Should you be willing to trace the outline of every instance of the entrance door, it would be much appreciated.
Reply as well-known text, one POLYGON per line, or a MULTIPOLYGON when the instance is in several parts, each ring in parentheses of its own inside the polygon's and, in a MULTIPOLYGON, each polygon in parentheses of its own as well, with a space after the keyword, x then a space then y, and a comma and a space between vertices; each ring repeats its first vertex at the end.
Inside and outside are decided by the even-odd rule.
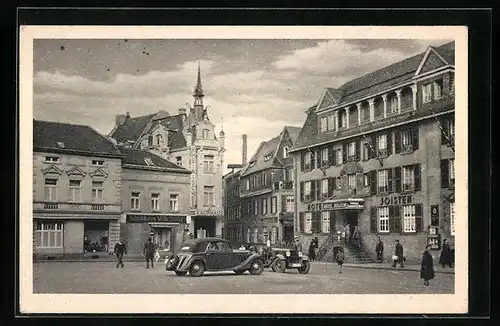
POLYGON ((293 242, 294 233, 293 226, 289 226, 285 225, 283 228, 283 240, 286 242, 293 242))
POLYGON ((350 226, 350 231, 352 235, 356 226, 358 226, 358 213, 355 211, 348 211, 345 213, 346 219, 346 224, 347 222, 350 226))

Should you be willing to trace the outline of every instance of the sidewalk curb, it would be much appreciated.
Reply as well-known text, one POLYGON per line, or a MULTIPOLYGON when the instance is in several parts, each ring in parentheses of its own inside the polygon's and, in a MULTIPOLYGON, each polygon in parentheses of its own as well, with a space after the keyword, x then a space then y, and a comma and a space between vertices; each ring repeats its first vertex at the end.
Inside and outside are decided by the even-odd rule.
MULTIPOLYGON (((420 272, 420 268, 394 268, 390 266, 373 266, 362 264, 345 264, 344 262, 343 266, 349 268, 370 269, 388 270, 395 271, 411 271, 420 272)), ((439 270, 435 270, 435 273, 444 274, 455 274, 454 269, 449 271, 439 270)), ((313 264, 325 264, 323 265, 332 264, 336 264, 332 262, 313 262, 313 264)))

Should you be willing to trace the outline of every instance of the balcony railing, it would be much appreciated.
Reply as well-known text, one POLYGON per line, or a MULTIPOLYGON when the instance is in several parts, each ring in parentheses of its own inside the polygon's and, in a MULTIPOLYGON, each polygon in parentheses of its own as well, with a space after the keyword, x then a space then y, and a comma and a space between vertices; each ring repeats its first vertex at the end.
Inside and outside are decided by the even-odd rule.
POLYGON ((292 189, 294 188, 294 184, 293 181, 280 181, 278 182, 274 182, 273 185, 273 190, 288 189, 292 189))
POLYGON ((92 204, 91 206, 91 210, 104 210, 104 204, 92 204))
POLYGON ((58 203, 44 203, 44 209, 58 209, 58 203))
POLYGON ((43 211, 44 210, 51 210, 80 212, 89 211, 99 211, 113 213, 121 213, 121 204, 116 204, 98 203, 100 204, 92 203, 64 202, 55 202, 33 201, 33 210, 43 211))

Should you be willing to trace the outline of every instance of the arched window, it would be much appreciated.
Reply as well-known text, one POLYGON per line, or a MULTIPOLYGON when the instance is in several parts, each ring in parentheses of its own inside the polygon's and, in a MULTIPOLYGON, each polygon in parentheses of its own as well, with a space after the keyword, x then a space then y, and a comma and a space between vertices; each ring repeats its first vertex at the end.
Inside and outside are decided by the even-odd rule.
POLYGON ((288 158, 289 156, 289 148, 290 147, 286 146, 283 148, 283 156, 284 158, 288 158))
POLYGON ((163 140, 162 136, 161 134, 157 134, 156 137, 156 145, 161 145, 163 140))

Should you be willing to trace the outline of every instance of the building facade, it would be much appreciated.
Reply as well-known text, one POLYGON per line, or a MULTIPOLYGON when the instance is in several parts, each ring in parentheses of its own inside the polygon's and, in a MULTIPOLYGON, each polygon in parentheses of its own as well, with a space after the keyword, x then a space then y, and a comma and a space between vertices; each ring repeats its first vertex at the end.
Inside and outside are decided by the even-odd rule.
POLYGON ((233 244, 231 245, 237 246, 241 245, 242 241, 243 226, 241 222, 241 211, 240 188, 240 176, 241 170, 234 171, 234 170, 224 176, 224 232, 223 236, 233 244))
POLYGON ((454 240, 454 42, 437 47, 429 47, 425 52, 351 81, 337 89, 326 88, 318 104, 308 110, 307 118, 294 147, 290 150, 294 157, 294 179, 297 183, 295 194, 297 198, 295 228, 301 234, 304 243, 309 243, 310 237, 317 236, 322 240, 343 229, 348 224, 353 232, 356 225, 361 233, 361 247, 356 248, 374 254, 376 239, 379 235, 385 245, 385 258, 389 260, 394 251, 394 240, 399 239, 404 248, 407 260, 417 262, 421 257, 421 253, 429 242, 437 250, 443 238, 454 240))
POLYGON ((177 115, 171 115, 165 111, 144 116, 132 117, 128 114, 117 116, 114 129, 110 132, 110 136, 121 146, 147 150, 191 171, 189 195, 191 222, 189 228, 194 237, 221 236, 223 225, 222 190, 222 179, 224 162, 225 142, 225 136, 223 131, 216 135, 215 126, 210 120, 208 114, 208 106, 204 106, 203 102, 204 94, 201 81, 200 69, 198 67, 198 78, 193 95, 194 99, 194 106, 187 108, 179 109, 177 115))
POLYGON ((268 240, 273 244, 277 244, 283 241, 293 241, 293 226, 295 203, 293 173, 293 160, 289 153, 301 128, 286 126, 278 136, 266 142, 262 142, 253 156, 241 171, 239 188, 241 212, 240 216, 241 220, 240 231, 243 243, 264 245, 268 240))
POLYGON ((182 242, 186 240, 189 229, 190 216, 189 193, 191 172, 168 161, 148 151, 128 148, 120 148, 121 153, 124 154, 122 169, 122 217, 120 221, 121 237, 126 245, 128 254, 141 254, 144 245, 151 235, 159 250, 176 251, 181 248, 182 242))
POLYGON ((88 253, 106 255, 113 251, 114 245, 118 240, 120 230, 119 223, 121 208, 121 163, 122 155, 113 143, 89 127, 85 126, 43 121, 33 120, 33 240, 35 257, 42 257, 78 256, 88 253))

